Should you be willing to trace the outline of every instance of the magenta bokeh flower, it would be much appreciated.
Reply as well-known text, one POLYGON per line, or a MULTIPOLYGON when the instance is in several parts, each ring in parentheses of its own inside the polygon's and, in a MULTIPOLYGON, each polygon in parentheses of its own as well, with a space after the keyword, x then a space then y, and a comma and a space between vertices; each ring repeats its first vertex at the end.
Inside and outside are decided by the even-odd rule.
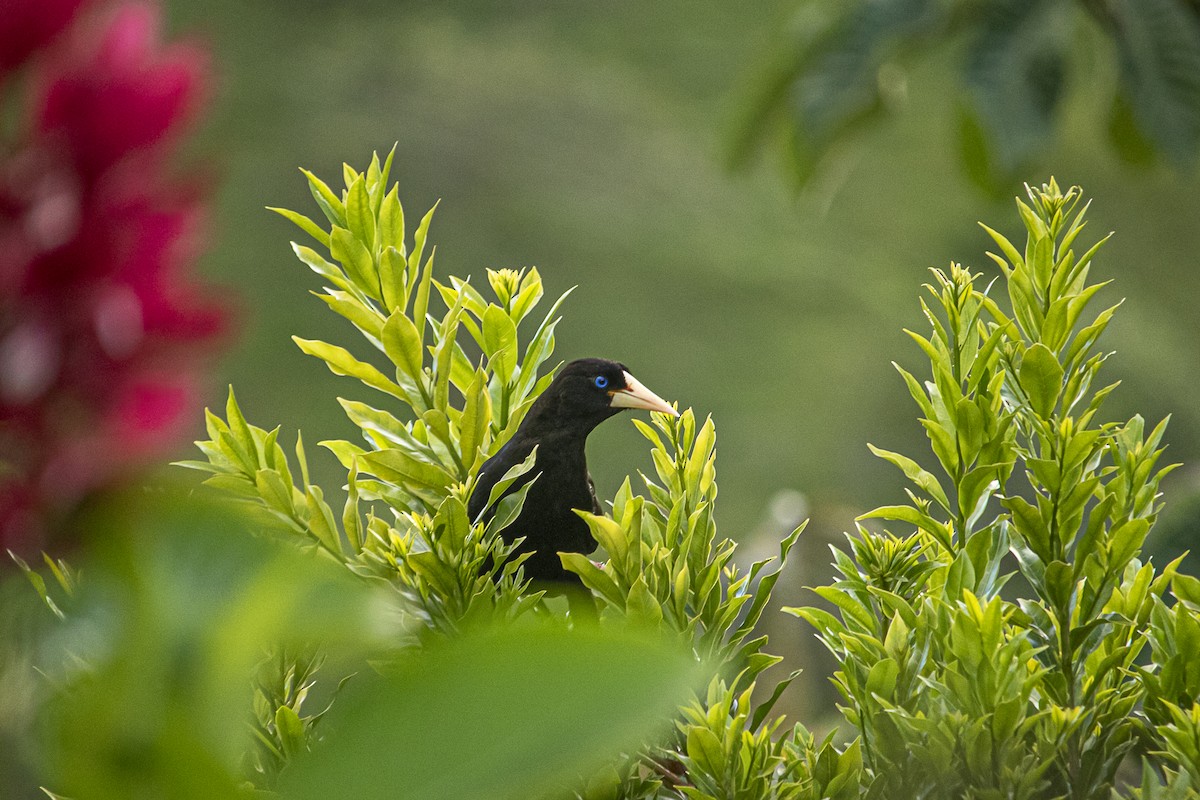
POLYGON ((223 328, 224 310, 201 293, 186 275, 201 248, 203 192, 172 177, 167 164, 174 141, 194 115, 208 76, 207 58, 197 46, 161 42, 157 7, 143 2, 79 11, 80 0, 16 0, 17 11, 0 20, 0 45, 21 41, 21 64, 5 49, 0 65, 0 90, 11 90, 15 68, 22 70, 29 92, 27 112, 16 141, 0 144, 0 447, 0 545, 24 547, 40 543, 84 498, 161 457, 185 432, 206 352, 223 328))
POLYGON ((85 0, 7 0, 0 16, 0 80, 11 70, 25 62, 30 56, 47 45, 66 27, 83 4, 85 0))

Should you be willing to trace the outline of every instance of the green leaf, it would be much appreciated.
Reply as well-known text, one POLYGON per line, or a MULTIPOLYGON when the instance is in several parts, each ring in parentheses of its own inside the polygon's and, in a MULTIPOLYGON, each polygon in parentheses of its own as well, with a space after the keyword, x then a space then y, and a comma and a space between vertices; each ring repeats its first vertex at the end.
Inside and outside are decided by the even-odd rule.
POLYGON ((518 325, 539 301, 543 295, 543 285, 537 269, 534 266, 522 280, 520 290, 511 303, 511 315, 518 325))
POLYGON ((348 190, 345 207, 348 227, 350 231, 364 246, 370 252, 374 250, 376 221, 364 176, 358 176, 348 190))
POLYGON ((266 207, 270 211, 276 213, 290 221, 327 249, 330 244, 330 234, 307 217, 294 211, 288 209, 273 207, 266 207))
MULTIPOLYGON (((409 278, 410 282, 409 291, 410 296, 416 288, 416 282, 431 220, 440 202, 440 199, 428 211, 419 224, 414 236, 414 248, 408 256, 409 278)), ((423 321, 418 318, 418 322, 423 321)))
POLYGON ((290 516, 294 513, 292 492, 293 487, 285 483, 279 472, 272 469, 258 469, 256 475, 256 485, 263 500, 272 508, 290 516))
POLYGON ((439 490, 443 490, 455 481, 452 476, 438 465, 418 460, 398 449, 393 448, 364 454, 359 459, 360 468, 388 481, 403 485, 411 483, 439 490))
POLYGON ((489 499, 484 511, 493 506, 508 490, 511 485, 533 468, 536 462, 537 446, 535 445, 529 455, 520 463, 509 468, 494 485, 489 494, 489 499))
POLYGON ((381 244, 384 248, 391 247, 401 253, 405 253, 405 225, 403 209, 398 197, 398 186, 394 185, 384 198, 381 205, 379 216, 379 227, 381 244))
POLYGON ((310 753, 299 756, 281 776, 280 795, 291 800, 326 800, 331 797, 395 798, 399 786, 408 800, 491 798, 503 800, 560 794, 581 775, 610 762, 624 749, 633 748, 674 713, 705 673, 693 658, 653 637, 626 630, 565 629, 542 625, 478 631, 430 645, 381 677, 365 674, 348 685, 322 723, 325 737, 310 753))
POLYGON ((1061 391, 1064 372, 1053 352, 1042 343, 1035 343, 1026 350, 1019 371, 1019 382, 1027 396, 1032 410, 1042 418, 1049 419, 1052 414, 1061 391))
POLYGON ((493 368, 503 384, 507 386, 511 381, 517 362, 517 331, 512 319, 499 306, 489 305, 483 314, 483 348, 493 368))
POLYGON ((318 541, 333 554, 341 556, 341 544, 332 510, 324 498, 322 490, 317 486, 308 486, 306 493, 306 504, 308 512, 308 522, 309 530, 318 541))
POLYGON ((325 293, 316 295, 338 314, 348 320, 374 343, 380 343, 384 321, 382 316, 370 306, 362 302, 348 292, 330 289, 325 293))
POLYGON ((343 348, 314 340, 307 340, 292 336, 293 340, 303 352, 323 360, 334 374, 348 376, 357 378, 367 385, 399 398, 408 399, 399 386, 387 378, 375 366, 359 361, 343 348))
POLYGON ((253 471, 261 462, 259 450, 254 434, 244 417, 237 402, 232 385, 228 393, 226 407, 226 416, 230 433, 238 448, 239 454, 244 457, 246 465, 253 471))
POLYGON ((388 317, 382 332, 382 341, 386 354, 398 368, 419 386, 423 385, 423 351, 421 337, 415 325, 401 310, 397 310, 388 317))
POLYGON ((345 225, 345 210, 341 201, 325 183, 308 170, 303 169, 299 170, 306 176, 314 199, 332 225, 345 225))
POLYGON ((535 476, 531 481, 523 485, 519 489, 504 496, 497 502, 495 514, 486 526, 486 533, 491 536, 497 535, 513 523, 519 516, 528 493, 539 476, 535 476))
POLYGON ((342 265, 353 284, 369 296, 377 299, 381 299, 378 277, 372 257, 366 246, 350 231, 345 228, 334 226, 331 238, 331 253, 334 259, 342 265))
POLYGON ((617 608, 623 608, 625 596, 610 576, 602 569, 594 564, 589 557, 582 553, 560 552, 559 556, 564 568, 568 571, 579 575, 585 586, 597 593, 609 604, 617 608))
POLYGON ((484 440, 491 417, 490 395, 487 390, 486 379, 482 371, 477 371, 471 384, 465 393, 465 402, 459 426, 460 431, 461 454, 465 464, 473 464, 480 449, 484 444, 484 440))
POLYGON ((1150 527, 1149 521, 1143 518, 1138 518, 1123 522, 1111 531, 1109 537, 1109 558, 1114 567, 1121 569, 1141 550, 1150 527))
POLYGON ((900 668, 894 659, 888 657, 878 660, 870 669, 866 684, 867 693, 880 696, 886 699, 891 699, 895 690, 896 683, 900 668))
POLYGON ((1014 496, 1003 499, 1002 504, 1012 512, 1012 521, 1017 531, 1042 561, 1050 561, 1053 557, 1051 547, 1049 530, 1038 509, 1020 496, 1014 496))
POLYGON ((1011 268, 1020 268, 1024 267, 1024 260, 1017 248, 1013 245, 1009 239, 981 222, 979 224, 997 244, 1001 251, 1008 260, 1010 267, 1001 266, 1006 275, 1011 271, 1011 268))
POLYGON ((332 263, 327 261, 312 249, 292 242, 292 247, 297 257, 313 271, 338 287, 347 291, 361 294, 361 290, 348 280, 341 270, 332 263))
POLYGON ((972 398, 964 397, 957 402, 954 409, 955 423, 958 447, 965 466, 974 460, 983 444, 984 428, 985 423, 983 414, 972 398))
POLYGON ((274 719, 276 728, 285 754, 290 757, 303 750, 305 743, 304 726, 296 712, 290 706, 282 705, 276 709, 274 719))
POLYGON ((617 564, 624 564, 629 546, 626 533, 618 523, 607 517, 580 510, 574 512, 587 522, 592 535, 601 547, 608 553, 610 560, 617 564))
POLYGON ((626 614, 628 618, 639 624, 653 626, 661 622, 663 618, 662 607, 657 599, 649 590, 643 573, 633 583, 626 599, 626 614))
MULTIPOLYGON (((436 253, 436 246, 421 271, 421 278, 417 285, 414 299, 412 319, 422 333, 426 323, 434 257, 436 253)), ((410 272, 416 274, 417 270, 410 263, 410 272)))
POLYGON ((704 772, 714 776, 723 774, 725 770, 725 758, 721 740, 708 728, 693 725, 688 727, 686 738, 686 745, 688 757, 698 765, 704 772))

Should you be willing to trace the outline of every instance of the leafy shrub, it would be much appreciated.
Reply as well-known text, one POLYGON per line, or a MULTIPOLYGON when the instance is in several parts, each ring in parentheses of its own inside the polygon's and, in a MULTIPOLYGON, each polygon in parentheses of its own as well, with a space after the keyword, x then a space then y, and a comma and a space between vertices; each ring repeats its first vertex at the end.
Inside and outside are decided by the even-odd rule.
MULTIPOLYGON (((309 246, 292 245, 299 259, 329 283, 318 296, 354 326, 387 371, 335 344, 296 338, 302 350, 322 360, 335 374, 347 376, 385 396, 381 407, 345 398, 338 401, 363 434, 363 443, 322 441, 347 469, 347 500, 337 514, 321 488, 311 484, 303 440, 298 436, 292 460, 279 443, 279 428, 268 431, 247 422, 231 391, 224 418, 208 413, 208 440, 197 443, 208 460, 183 463, 211 474, 207 482, 245 501, 263 530, 323 551, 362 577, 385 580, 404 599, 408 633, 414 642, 461 631, 485 619, 514 621, 542 610, 542 593, 530 591, 520 561, 499 534, 520 512, 525 489, 506 497, 488 523, 471 522, 465 509, 479 468, 514 432, 528 408, 554 375, 545 368, 553 352, 560 296, 525 339, 521 329, 545 295, 538 270, 489 270, 483 291, 464 278, 434 279, 434 248, 426 246, 434 208, 425 213, 409 244, 397 186, 388 187, 392 155, 381 163, 377 156, 362 174, 347 166, 341 194, 306 172, 312 193, 329 228, 293 211, 276 209, 328 251, 331 261, 309 246)), ((627 479, 612 502, 612 518, 583 514, 608 560, 600 567, 581 554, 562 554, 563 562, 596 596, 602 621, 649 625, 680 639, 724 677, 712 695, 719 707, 737 692, 745 694, 763 670, 781 660, 762 651, 766 638, 752 635, 780 575, 767 558, 742 571, 733 560, 735 544, 718 538, 712 510, 715 497, 715 427, 686 409, 678 419, 659 414, 635 423, 651 445, 656 476, 643 478, 644 495, 627 479)), ((590 795, 652 796, 695 735, 695 725, 682 721, 676 735, 655 742, 610 780, 592 780, 590 795)), ((288 752, 277 718, 298 716, 297 695, 275 687, 260 692, 259 731, 275 761, 288 752)), ((532 458, 515 469, 492 491, 495 497, 533 466, 532 458)), ((800 530, 783 540, 777 561, 782 565, 800 530)), ((297 672, 283 664, 280 675, 297 672)))
POLYGON ((911 335, 930 362, 927 381, 898 368, 922 415, 938 474, 903 455, 875 449, 876 454, 899 467, 911 485, 906 504, 881 507, 860 517, 848 552, 835 551, 838 581, 816 591, 838 607, 836 616, 818 608, 790 609, 813 625, 841 665, 834 678, 847 720, 860 732, 866 795, 886 797, 1109 797, 1139 760, 1144 763, 1146 794, 1162 780, 1179 790, 1195 784, 1197 682, 1184 676, 1197 657, 1195 578, 1177 573, 1178 560, 1158 569, 1138 557, 1160 509, 1159 482, 1172 467, 1158 467, 1165 420, 1149 431, 1140 416, 1121 423, 1099 422, 1100 405, 1117 384, 1099 385, 1099 373, 1107 355, 1095 346, 1118 307, 1089 310, 1102 284, 1088 280, 1092 260, 1103 240, 1076 254, 1086 209, 1076 188, 1063 192, 1052 180, 1017 205, 1028 236, 1023 251, 992 229, 1012 315, 978 285, 979 276, 957 265, 933 272, 932 303, 921 302, 931 333, 911 335))

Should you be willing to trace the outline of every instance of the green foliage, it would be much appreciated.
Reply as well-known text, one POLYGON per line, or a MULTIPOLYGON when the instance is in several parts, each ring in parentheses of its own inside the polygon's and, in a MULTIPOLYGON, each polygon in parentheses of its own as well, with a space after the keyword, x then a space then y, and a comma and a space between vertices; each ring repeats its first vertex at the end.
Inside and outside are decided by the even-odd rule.
POLYGON ((527 797, 592 766, 632 743, 685 699, 706 668, 675 644, 633 629, 571 630, 530 619, 526 625, 471 630, 446 645, 398 652, 394 597, 321 556, 248 536, 241 517, 221 508, 174 500, 123 504, 129 511, 111 513, 78 598, 78 608, 52 642, 72 657, 52 673, 57 695, 42 713, 46 780, 63 796, 99 798, 392 797, 402 782, 405 797, 527 797), (331 705, 314 715, 301 708, 322 662, 332 671, 364 670, 331 705), (318 724, 336 732, 327 748, 312 736, 318 724), (257 688, 247 679, 257 671, 264 677, 257 688), (278 794, 258 793, 254 787, 272 787, 278 794), (257 722, 246 726, 252 704, 257 722), (366 670, 365 661, 388 666, 366 670))
POLYGON ((42 715, 46 781, 67 797, 118 798, 221 798, 239 795, 238 764, 253 743, 246 723, 253 690, 249 680, 267 647, 306 648, 319 641, 330 652, 348 658, 386 646, 387 632, 372 625, 378 593, 322 560, 247 537, 237 516, 224 509, 191 502, 126 497, 110 508, 96 534, 100 545, 90 561, 73 608, 52 643, 70 657, 45 665, 57 691, 42 715))
POLYGON ((752 684, 740 693, 736 693, 721 680, 714 680, 703 703, 698 700, 685 709, 685 720, 679 726, 686 743, 681 761, 694 785, 681 787, 684 796, 690 800, 755 800, 759 798, 778 798, 782 800, 841 800, 858 796, 861 761, 860 748, 855 744, 839 752, 828 738, 818 745, 811 734, 800 724, 781 736, 782 717, 767 719, 765 706, 751 712, 752 684))
MULTIPOLYGON (((1158 484, 1171 467, 1158 468, 1165 421, 1148 432, 1140 416, 1123 423, 1098 422, 1099 407, 1114 387, 1096 382, 1106 354, 1094 348, 1117 306, 1093 312, 1089 305, 1103 284, 1089 283, 1090 264, 1103 239, 1077 255, 1073 246, 1085 223, 1078 189, 1063 191, 1052 181, 1017 204, 1028 235, 1023 251, 990 228, 1012 307, 1011 317, 963 267, 934 271, 933 306, 923 304, 931 335, 911 334, 930 363, 930 378, 923 382, 898 367, 920 411, 940 476, 900 454, 874 451, 900 468, 910 483, 907 504, 882 507, 861 517, 847 552, 834 551, 840 580, 817 593, 837 606, 838 615, 818 608, 790 609, 813 624, 841 665, 835 677, 848 721, 860 731, 868 796, 966 796, 1107 798, 1119 786, 1118 771, 1127 758, 1142 758, 1158 777, 1188 773, 1199 751, 1191 712, 1200 694, 1193 641, 1200 645, 1194 578, 1176 573, 1178 560, 1157 571, 1137 558, 1160 508, 1158 484), (1001 593, 1016 569, 1021 585, 1001 593)), ((1160 792, 1159 780, 1147 777, 1145 796, 1160 792)), ((1187 785, 1170 778, 1172 792, 1187 785)))
MULTIPOLYGON (((1093 307, 1102 285, 1089 280, 1093 259, 1103 242, 1079 246, 1087 209, 1077 190, 1046 184, 1017 205, 1028 236, 1022 249, 991 228, 1008 309, 967 269, 936 270, 921 305, 929 330, 909 333, 929 365, 924 377, 897 366, 931 445, 925 460, 871 447, 907 478, 906 500, 861 515, 845 550, 833 549, 837 580, 814 591, 828 606, 787 609, 812 625, 839 663, 833 678, 853 739, 817 736, 773 713, 793 674, 756 702, 764 670, 778 662, 755 631, 800 529, 782 539, 778 556, 739 567, 734 544, 715 530, 715 427, 689 411, 635 423, 650 445, 655 474, 623 482, 608 516, 583 513, 605 560, 561 554, 599 607, 599 628, 561 614, 530 588, 501 531, 520 511, 524 493, 514 493, 488 524, 468 519, 465 504, 480 464, 504 442, 548 380, 557 303, 525 341, 520 328, 543 293, 537 271, 489 271, 488 300, 465 279, 433 280, 427 213, 408 250, 396 188, 385 191, 391 158, 361 174, 347 166, 341 194, 308 175, 330 228, 281 210, 330 254, 297 247, 297 255, 331 284, 319 296, 373 345, 369 362, 327 342, 296 341, 330 368, 386 395, 380 409, 341 399, 364 443, 323 442, 347 469, 346 500, 337 513, 310 476, 302 438, 289 458, 273 431, 248 423, 231 391, 223 418, 209 412, 203 461, 184 462, 245 508, 257 532, 308 552, 278 562, 221 545, 202 554, 163 535, 144 557, 125 549, 112 593, 127 610, 98 617, 129 620, 108 656, 80 650, 84 666, 50 719, 58 744, 54 775, 65 790, 102 798, 134 784, 166 796, 228 796, 254 788, 292 797, 364 796, 575 797, 585 800, 719 800, 940 797, 1193 798, 1200 783, 1200 579, 1141 561, 1142 546, 1159 513, 1163 424, 1102 421, 1104 353, 1097 344, 1118 306, 1093 307), (131 741, 156 755, 123 777, 131 741), (184 587, 173 586, 163 565, 196 562, 184 587), (238 713, 252 724, 241 738, 226 735, 238 713), (347 662, 360 669, 343 687, 323 677, 346 673, 347 662), (690 694, 700 676, 711 678, 705 694, 690 694), (156 725, 133 726, 127 708, 156 725)), ((533 457, 508 473, 495 495, 533 467, 533 457)), ((61 587, 77 595, 75 576, 57 565, 61 587)))
MULTIPOLYGON (((347 469, 346 503, 336 512, 324 490, 311 483, 303 440, 298 436, 292 459, 279 442, 279 428, 267 430, 248 423, 231 390, 224 417, 207 413, 207 440, 196 443, 207 459, 182 464, 211 474, 205 482, 240 500, 262 531, 325 554, 365 579, 382 579, 400 595, 406 642, 425 647, 440 634, 460 634, 486 619, 511 622, 549 611, 525 581, 521 561, 499 534, 519 513, 527 489, 506 497, 488 523, 468 519, 466 507, 479 466, 513 434, 531 404, 553 377, 552 370, 539 375, 553 353, 560 298, 535 325, 528 320, 544 293, 538 270, 488 270, 485 290, 454 276, 444 283, 433 276, 434 248, 426 246, 433 210, 426 214, 407 247, 404 212, 395 186, 387 187, 391 155, 381 164, 376 156, 364 174, 345 166, 345 189, 337 194, 313 174, 304 173, 329 228, 295 212, 275 208, 329 253, 293 244, 297 257, 330 284, 317 295, 367 341, 372 356, 363 359, 334 344, 297 338, 299 348, 385 397, 376 405, 340 397, 341 406, 362 432, 362 442, 322 441, 347 469)), ((714 425, 687 410, 677 419, 655 413, 650 424, 634 421, 651 444, 656 478, 643 478, 645 494, 635 494, 628 479, 614 499, 612 518, 582 513, 608 560, 600 565, 580 554, 562 554, 563 562, 592 591, 606 625, 648 627, 684 644, 700 662, 724 675, 730 691, 746 692, 763 670, 781 660, 762 651, 767 637, 753 635, 799 529, 783 541, 778 558, 756 562, 744 571, 734 562, 734 541, 718 537, 712 511, 716 495, 714 425)), ((317 715, 305 716, 306 664, 284 659, 259 693, 253 778, 266 787, 294 755, 312 746, 317 715)), ((661 764, 683 758, 687 736, 668 728, 629 753, 622 765, 585 783, 585 796, 654 797, 662 789, 661 764)), ((532 455, 496 485, 494 498, 534 466, 532 455)), ((707 766, 694 761, 689 781, 700 781, 707 766)), ((790 677, 756 716, 756 729, 790 677)))
POLYGON ((580 779, 606 763, 618 747, 634 744, 648 731, 663 727, 680 701, 708 668, 666 639, 631 628, 567 628, 551 624, 497 627, 441 640, 409 652, 380 676, 352 680, 329 713, 329 736, 290 766, 281 779, 281 793, 297 800, 350 796, 394 797, 398 792, 408 798, 521 798, 563 794, 580 779), (380 759, 380 742, 388 742, 387 757, 380 759))
POLYGON ((823 159, 860 126, 897 106, 904 91, 906 66, 939 47, 961 52, 960 140, 968 176, 991 190, 1012 183, 1049 141, 1070 86, 1071 70, 1083 68, 1076 50, 1109 51, 1119 81, 1104 95, 1111 108, 1106 126, 1116 151, 1129 162, 1144 162, 1159 151, 1181 168, 1193 164, 1200 142, 1200 13, 1186 0, 1057 3, 1050 0, 987 0, 982 3, 923 0, 849 3, 831 10, 808 4, 798 16, 778 55, 763 70, 760 86, 750 97, 732 149, 735 161, 744 161, 774 121, 782 123, 786 154, 797 184, 807 183, 823 159))
MULTIPOLYGON (((715 471, 715 429, 710 418, 696 431, 695 417, 689 408, 678 419, 655 413, 653 427, 635 419, 635 424, 653 446, 651 451, 658 481, 642 476, 649 496, 634 495, 628 478, 614 497, 612 519, 581 512, 609 559, 600 567, 581 554, 561 554, 563 562, 602 602, 602 613, 632 618, 684 634, 703 658, 725 666, 732 676, 741 672, 740 682, 748 681, 781 659, 760 652, 766 637, 751 638, 780 573, 762 574, 775 558, 757 561, 744 573, 732 559, 737 545, 730 539, 717 540, 713 509, 716 494, 715 471)), ((783 564, 803 525, 783 540, 777 562, 783 564)))

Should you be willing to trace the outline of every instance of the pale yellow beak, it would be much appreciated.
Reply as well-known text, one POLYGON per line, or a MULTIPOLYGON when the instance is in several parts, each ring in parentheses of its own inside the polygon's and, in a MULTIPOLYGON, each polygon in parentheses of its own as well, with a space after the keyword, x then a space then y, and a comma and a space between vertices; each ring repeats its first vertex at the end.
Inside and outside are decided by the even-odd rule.
POLYGON ((663 399, 648 389, 627 372, 623 372, 626 385, 625 389, 609 391, 611 399, 610 406, 619 408, 644 409, 668 414, 672 416, 678 417, 679 413, 663 399))

